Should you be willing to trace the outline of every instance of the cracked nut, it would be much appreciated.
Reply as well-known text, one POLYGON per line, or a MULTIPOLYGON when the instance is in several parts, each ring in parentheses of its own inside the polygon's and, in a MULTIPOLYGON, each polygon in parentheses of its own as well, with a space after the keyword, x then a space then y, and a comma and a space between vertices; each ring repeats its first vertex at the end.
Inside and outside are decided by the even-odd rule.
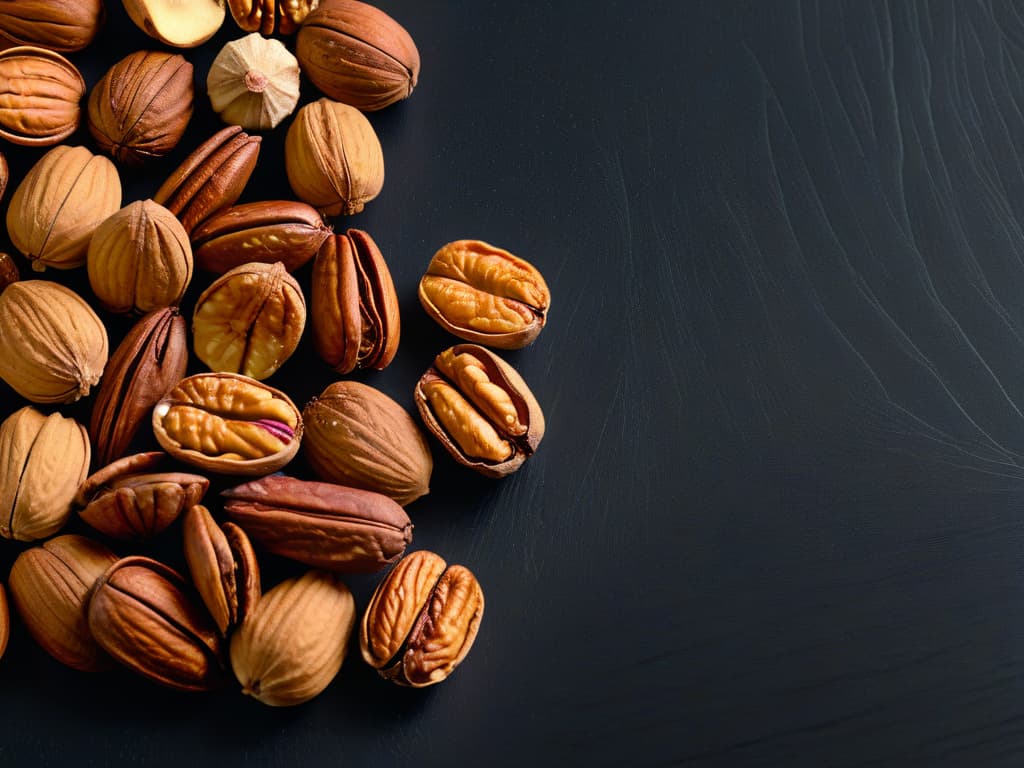
POLYGON ((269 36, 276 31, 283 35, 293 34, 307 15, 318 5, 318 0, 228 0, 229 9, 237 25, 245 32, 257 32, 269 36))
POLYGON ((503 477, 515 471, 534 453, 544 434, 544 417, 539 405, 524 381, 515 369, 492 352, 478 345, 462 344, 448 349, 438 355, 433 365, 420 379, 415 389, 414 399, 426 427, 458 462, 490 477, 503 477))
POLYGON ((403 558, 377 587, 363 616, 360 629, 360 646, 363 659, 383 677, 399 685, 423 687, 444 681, 464 659, 470 650, 477 635, 484 609, 484 596, 478 581, 468 569, 460 565, 448 566, 440 556, 428 551, 417 551, 403 558))
POLYGON ((50 0, 9 0, 0 4, 0 36, 20 45, 35 45, 55 51, 70 52, 83 49, 91 43, 105 20, 105 9, 102 0, 76 0, 72 2, 54 2, 50 0))
POLYGON ((230 639, 230 658, 234 674, 242 686, 242 692, 269 706, 292 706, 308 701, 323 691, 336 676, 344 661, 355 622, 355 605, 351 592, 335 574, 316 570, 282 582, 263 595, 255 609, 230 639))
POLYGON ((153 429, 158 442, 174 458, 212 472, 250 476, 259 476, 275 472, 287 464, 297 453, 304 429, 299 410, 285 394, 248 377, 226 373, 208 373, 190 376, 178 383, 153 410, 153 429))
POLYGON ((50 146, 60 143, 78 128, 81 117, 80 102, 86 91, 85 81, 77 68, 59 53, 32 46, 19 46, 0 52, 0 137, 17 144, 29 146, 50 146))
POLYGON ((110 660, 93 638, 88 626, 86 609, 88 596, 95 582, 118 558, 107 547, 86 537, 77 535, 61 535, 21 553, 11 567, 9 582, 12 602, 33 639, 51 656, 61 663, 81 671, 96 671, 110 667, 110 660))
POLYGON ((223 23, 226 13, 223 0, 123 0, 124 8, 135 25, 149 36, 159 41, 178 48, 194 48, 212 38, 223 23))
POLYGON ((386 263, 370 234, 351 228, 347 233, 326 239, 317 254, 313 269, 311 303, 311 322, 315 347, 320 357, 339 373, 346 374, 358 368, 381 370, 389 365, 397 352, 400 334, 400 316, 397 295, 386 263))
POLYGON ((113 538, 125 540, 150 538, 163 531, 175 521, 183 511, 199 503, 208 489, 209 481, 203 476, 180 472, 153 472, 166 460, 166 454, 158 451, 124 457, 102 468, 85 480, 78 489, 74 501, 83 520, 97 531, 113 538))
POLYGON ((306 457, 317 476, 325 481, 384 494, 404 506, 429 492, 429 483, 433 465, 429 448, 424 437, 409 414, 396 402, 378 390, 356 381, 341 381, 330 385, 307 404, 303 412, 305 428, 304 447, 306 457))
POLYGON ((365 573, 380 570, 401 557, 412 538, 413 526, 403 508, 391 499, 378 493, 321 482, 307 481, 281 475, 273 475, 222 491, 225 513, 267 551, 315 567, 338 572, 365 573))
POLYGON ((317 211, 307 204, 294 201, 275 200, 250 203, 231 207, 207 219, 193 234, 194 255, 197 267, 203 270, 221 274, 247 263, 256 262, 270 264, 280 261, 289 273, 293 273, 315 256, 322 243, 332 234, 317 211))
POLYGON ((227 637, 255 608, 261 596, 260 573, 254 550, 244 530, 230 522, 219 527, 207 508, 197 503, 186 512, 183 523, 184 552, 193 581, 222 636, 227 637))
POLYGON ((461 240, 447 244, 436 253, 419 285, 419 299, 425 311, 447 331, 466 340, 502 349, 518 349, 530 344, 539 334, 544 326, 550 303, 550 292, 541 274, 534 266, 504 250, 477 240, 461 240))
POLYGON ((195 600, 188 582, 172 568, 146 557, 132 556, 117 561, 106 570, 96 582, 88 604, 87 613, 89 628, 98 644, 118 662, 153 681, 178 690, 203 691, 222 687, 227 681, 222 640, 206 611, 195 600))

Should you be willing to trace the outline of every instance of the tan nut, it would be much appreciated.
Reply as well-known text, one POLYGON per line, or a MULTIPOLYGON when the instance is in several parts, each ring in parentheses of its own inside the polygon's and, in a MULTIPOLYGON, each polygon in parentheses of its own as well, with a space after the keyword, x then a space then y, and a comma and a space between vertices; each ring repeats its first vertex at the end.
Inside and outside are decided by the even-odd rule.
POLYGON ((81 117, 80 102, 86 91, 85 82, 77 68, 59 53, 31 46, 19 46, 0 52, 0 136, 16 144, 31 146, 50 146, 60 143, 78 128, 81 117))

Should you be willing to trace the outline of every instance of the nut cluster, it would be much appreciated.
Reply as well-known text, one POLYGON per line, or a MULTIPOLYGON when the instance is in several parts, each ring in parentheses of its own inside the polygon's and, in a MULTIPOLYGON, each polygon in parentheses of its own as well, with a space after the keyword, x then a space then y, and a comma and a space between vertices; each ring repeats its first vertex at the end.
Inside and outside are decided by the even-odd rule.
POLYGON ((471 571, 424 550, 409 552, 415 527, 406 507, 429 493, 434 460, 427 432, 458 464, 492 478, 514 473, 537 450, 546 426, 540 406, 518 371, 487 347, 520 348, 535 340, 545 324, 551 296, 540 272, 529 262, 477 239, 442 246, 426 268, 418 291, 425 315, 468 343, 444 349, 409 392, 411 410, 371 385, 336 377, 387 368, 398 354, 401 335, 400 300, 384 252, 366 230, 337 226, 331 217, 357 213, 384 190, 384 154, 368 113, 410 96, 419 76, 420 57, 409 33, 385 12, 356 0, 179 0, 124 0, 124 10, 153 40, 185 51, 141 50, 113 63, 88 95, 79 71, 58 52, 86 47, 103 21, 103 4, 90 0, 56 3, 29 0, 0 7, 0 36, 20 45, 0 53, 0 143, 0 198, 10 174, 4 153, 46 150, 13 188, 5 225, 16 256, 0 255, 0 377, 24 402, 0 424, 0 537, 33 544, 20 554, 0 590, 0 656, 14 615, 48 655, 78 670, 98 671, 120 664, 162 685, 189 692, 232 686, 270 706, 293 706, 319 695, 338 674, 351 646, 388 681, 419 688, 445 680, 468 655, 481 625, 484 591, 471 571), (229 125, 196 147, 147 199, 122 201, 121 171, 143 172, 179 144, 198 108, 187 50, 211 39, 231 11, 241 35, 218 56, 208 81, 211 106, 229 125), (274 130, 299 105, 299 68, 316 88, 286 126, 284 169, 297 199, 242 201, 263 140, 246 132, 274 130), (321 357, 326 387, 304 405, 267 383, 304 342, 321 357), (142 557, 135 546, 156 536, 181 538, 180 564, 142 557), (361 616, 344 574, 386 572, 361 616), (291 560, 299 574, 263 590, 259 560, 269 556, 291 560), (87 426, 58 412, 61 406, 81 400, 91 413, 87 426), (60 279, 72 269, 86 273, 90 294, 81 296, 60 279), (91 146, 61 143, 82 129, 87 125, 91 146), (20 280, 26 265, 50 278, 20 280), (289 44, 257 35, 297 33, 289 44), (290 463, 302 451, 308 470, 290 463), (190 318, 179 306, 194 298, 190 318))

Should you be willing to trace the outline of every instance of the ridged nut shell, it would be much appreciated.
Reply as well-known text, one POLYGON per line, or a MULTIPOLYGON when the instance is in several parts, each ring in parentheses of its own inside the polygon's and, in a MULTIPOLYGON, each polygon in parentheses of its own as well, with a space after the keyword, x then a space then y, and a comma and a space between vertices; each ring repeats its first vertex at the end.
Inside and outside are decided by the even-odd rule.
POLYGON ((21 553, 11 568, 9 584, 13 604, 32 637, 50 655, 61 663, 81 671, 96 671, 110 667, 110 660, 93 638, 88 626, 86 608, 90 591, 97 580, 118 558, 104 545, 83 536, 64 534, 21 553))
POLYGON ((186 324, 177 308, 166 307, 149 313, 138 321, 129 331, 109 359, 93 405, 89 430, 96 464, 104 466, 124 455, 140 427, 149 421, 151 409, 185 376, 188 359, 186 324))
POLYGON ((322 480, 384 494, 404 506, 429 492, 429 483, 433 465, 429 448, 423 435, 405 409, 382 392, 359 382, 343 381, 329 385, 320 395, 309 402, 303 411, 304 433, 303 448, 314 471, 322 480))
POLYGON ((484 609, 484 596, 478 581, 468 569, 460 565, 448 566, 441 557, 431 552, 419 551, 404 557, 377 587, 363 616, 360 629, 360 647, 364 660, 386 679, 403 686, 424 687, 444 681, 466 657, 477 636, 484 609))
POLYGON ((300 577, 286 580, 263 595, 256 609, 232 636, 230 646, 231 666, 245 693, 270 706, 292 706, 308 701, 323 691, 338 673, 347 653, 348 644, 355 622, 355 606, 351 592, 336 575, 321 571, 311 571, 300 577))
POLYGON ((211 65, 207 77, 207 92, 213 109, 226 123, 239 125, 249 130, 272 130, 296 109, 300 92, 300 72, 297 60, 281 41, 264 37, 256 32, 226 43, 211 65))
POLYGON ((62 145, 53 148, 40 158, 17 187, 11 199, 6 218, 8 233, 14 246, 32 262, 33 269, 40 271, 47 266, 62 269, 78 267, 85 263, 90 238, 98 225, 120 208, 122 190, 117 170, 109 159, 94 154, 84 147, 62 145))
POLYGON ((88 625, 95 639, 115 660, 153 681, 178 690, 203 691, 221 687, 227 682, 222 641, 208 614, 198 602, 186 580, 170 567, 145 557, 126 557, 111 565, 96 582, 88 606, 88 625))
POLYGON ((9 416, 0 426, 0 537, 23 541, 32 541, 53 535, 65 524, 71 513, 75 492, 88 473, 90 446, 86 430, 73 419, 64 417, 57 412, 46 416, 31 406, 25 406, 9 416))
POLYGON ((182 55, 151 51, 139 51, 129 55, 114 65, 92 89, 88 102, 88 126, 100 149, 126 165, 141 166, 146 160, 167 154, 178 144, 191 118, 194 98, 193 67, 182 55))
POLYGON ((31 146, 53 146, 69 136, 78 128, 81 117, 80 102, 86 91, 85 82, 77 68, 60 54, 42 48, 22 46, 0 51, 0 136, 16 144, 31 146))
POLYGON ((193 272, 193 255, 188 235, 180 221, 167 209, 151 200, 134 201, 116 212, 97 227, 90 242, 87 258, 87 270, 90 286, 104 309, 117 314, 135 313, 140 314, 179 304, 191 280, 193 272))
POLYGON ((360 111, 352 107, 325 98, 301 107, 289 128, 285 143, 285 166, 291 188, 299 198, 329 216, 358 213, 381 192, 384 180, 383 154, 379 140, 371 124, 360 111))
POLYGON ((420 57, 414 41, 405 28, 382 10, 357 0, 322 0, 317 9, 307 15, 297 35, 296 53, 303 71, 324 94, 333 99, 367 111, 378 110, 410 96, 419 79, 420 57))
POLYGON ((0 0, 0 36, 22 45, 34 45, 57 51, 68 52, 81 50, 91 43, 105 20, 105 9, 102 0, 80 0, 57 2, 50 0, 0 0))
POLYGON ((0 348, 4 352, 0 357, 0 377, 22 396, 35 403, 69 403, 89 394, 90 390, 100 379, 108 358, 108 342, 105 328, 95 312, 75 293, 59 284, 42 280, 26 280, 12 283, 0 295, 0 348))

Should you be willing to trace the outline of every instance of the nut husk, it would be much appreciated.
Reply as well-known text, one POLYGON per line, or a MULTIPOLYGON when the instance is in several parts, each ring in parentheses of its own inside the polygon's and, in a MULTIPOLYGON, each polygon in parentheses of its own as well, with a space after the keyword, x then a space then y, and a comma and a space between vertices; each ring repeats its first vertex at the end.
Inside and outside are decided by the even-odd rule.
POLYGON ((330 385, 307 404, 303 412, 305 430, 303 444, 305 453, 313 470, 322 480, 384 494, 404 506, 428 492, 433 463, 429 448, 424 437, 409 414, 400 405, 383 393, 367 385, 353 381, 341 381, 330 385))
POLYGON ((9 580, 12 602, 31 636, 50 655, 58 661, 79 671, 96 671, 108 668, 112 663, 93 638, 87 623, 86 605, 90 591, 96 581, 117 559, 116 555, 103 545, 86 537, 68 534, 57 537, 21 553, 12 566, 9 580))
POLYGON ((100 149, 126 165, 141 166, 146 160, 167 154, 178 144, 191 118, 194 98, 193 67, 182 55, 153 51, 136 51, 112 66, 91 91, 88 102, 88 126, 100 149))
POLYGON ((96 227, 121 206, 121 184, 116 168, 108 159, 94 154, 84 147, 62 145, 53 148, 40 158, 17 187, 11 199, 6 218, 8 233, 14 246, 29 259, 37 272, 48 266, 60 269, 69 269, 85 264, 89 241, 96 227))
POLYGON ((16 144, 31 146, 52 146, 64 140, 78 128, 81 117, 80 102, 85 93, 86 85, 78 69, 69 61, 58 53, 34 46, 19 46, 0 52, 0 136, 16 144))
POLYGON ((263 37, 256 32, 242 38, 226 43, 212 63, 207 78, 207 90, 213 110, 227 123, 239 125, 247 129, 271 130, 294 111, 299 99, 300 81, 299 66, 297 60, 281 41, 263 37))
POLYGON ((318 7, 306 16, 297 36, 296 53, 303 71, 318 88, 331 98, 366 111, 378 110, 410 96, 417 83, 420 69, 420 57, 412 37, 400 24, 382 10, 357 0, 322 0, 318 7))
POLYGON ((300 577, 286 580, 263 595, 255 610, 231 637, 230 650, 231 665, 244 693, 269 706, 292 706, 308 701, 323 691, 338 673, 346 655, 349 641, 355 622, 355 605, 351 592, 335 574, 313 570, 300 577))
POLYGON ((315 207, 327 216, 358 213, 381 192, 384 179, 383 154, 379 140, 371 124, 361 112, 353 107, 326 99, 320 99, 301 108, 289 128, 285 143, 285 165, 291 188, 300 199, 315 207))
POLYGON ((35 45, 52 50, 66 52, 82 50, 91 43, 105 20, 105 9, 102 0, 80 0, 57 2, 50 0, 0 0, 0 36, 22 45, 35 45))
POLYGON ((484 594, 475 576, 465 566, 448 564, 439 556, 429 551, 417 551, 403 558, 377 587, 363 616, 360 629, 360 647, 364 660, 386 679, 403 686, 424 687, 444 681, 464 659, 471 648, 478 632, 484 609, 484 594))
POLYGON ((400 558, 412 537, 413 525, 402 507, 386 496, 368 491, 279 475, 272 475, 223 491, 225 513, 261 546, 268 551, 311 566, 338 572, 362 573, 380 570, 400 558))
POLYGON ((345 234, 334 236, 323 243, 314 262, 312 282, 311 313, 314 344, 319 356, 340 374, 347 374, 358 368, 381 370, 388 366, 397 352, 400 335, 400 314, 397 296, 389 270, 379 249, 369 234, 361 230, 349 229, 345 234))

